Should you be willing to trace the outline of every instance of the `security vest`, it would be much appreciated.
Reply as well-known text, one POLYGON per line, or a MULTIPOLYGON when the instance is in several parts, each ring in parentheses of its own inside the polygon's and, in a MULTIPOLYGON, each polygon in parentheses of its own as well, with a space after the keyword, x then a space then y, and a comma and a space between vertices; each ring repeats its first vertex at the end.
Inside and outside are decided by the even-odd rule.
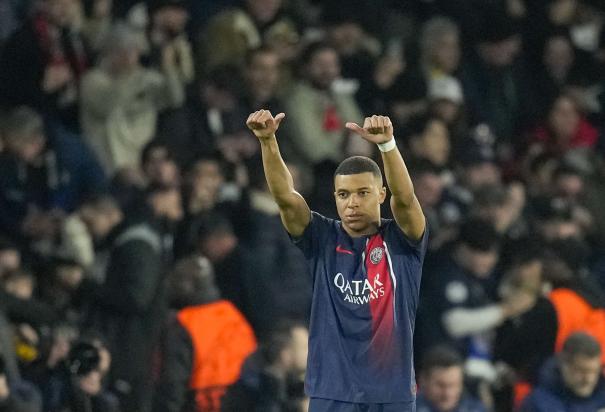
MULTIPOLYGON (((555 309, 557 316, 557 333, 554 350, 556 353, 560 352, 566 339, 572 334, 576 332, 584 332, 594 337, 599 343, 602 349, 601 363, 605 366, 605 309, 595 308, 590 305, 586 300, 573 290, 565 288, 557 288, 550 293, 549 298, 555 309)), ((517 382, 514 388, 514 405, 519 406, 527 395, 531 392, 532 386, 527 382, 517 382)))
POLYGON ((244 361, 256 348, 256 340, 253 330, 245 318, 230 301, 220 300, 216 302, 186 308, 178 312, 177 316, 178 320, 188 333, 192 341, 193 353, 193 360, 191 376, 189 382, 189 388, 193 393, 195 398, 196 412, 220 412, 220 401, 228 386, 236 382, 240 374, 241 367, 244 361))
POLYGON ((584 332, 594 337, 600 343, 602 350, 602 362, 605 366, 605 309, 597 308, 592 307, 587 301, 571 289, 563 288, 559 288, 551 292, 549 298, 556 310, 558 321, 558 328, 555 346, 555 352, 560 352, 566 339, 572 334, 576 332, 584 332))

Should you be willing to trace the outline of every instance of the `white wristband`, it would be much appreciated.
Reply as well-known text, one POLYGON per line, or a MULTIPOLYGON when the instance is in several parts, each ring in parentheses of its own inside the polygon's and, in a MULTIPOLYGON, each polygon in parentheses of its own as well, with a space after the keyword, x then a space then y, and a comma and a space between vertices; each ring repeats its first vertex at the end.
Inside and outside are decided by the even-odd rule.
POLYGON ((387 142, 383 143, 377 144, 378 147, 381 152, 387 152, 392 150, 396 148, 397 147, 395 138, 393 138, 387 142))

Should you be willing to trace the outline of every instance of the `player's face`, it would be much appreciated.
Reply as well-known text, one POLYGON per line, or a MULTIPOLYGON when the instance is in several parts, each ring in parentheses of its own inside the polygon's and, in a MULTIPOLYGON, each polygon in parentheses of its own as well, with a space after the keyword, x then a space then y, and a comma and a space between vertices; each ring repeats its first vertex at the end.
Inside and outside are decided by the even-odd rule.
POLYGON ((423 379, 422 386, 423 393, 428 401, 435 406, 438 411, 450 411, 455 409, 460 400, 463 388, 463 373, 461 367, 454 366, 446 368, 437 368, 432 371, 423 379))
POLYGON ((335 186, 335 192, 334 192, 338 213, 344 228, 351 236, 360 236, 374 233, 379 223, 380 217, 380 205, 384 202, 386 195, 386 190, 382 185, 381 179, 375 176, 370 172, 348 175, 337 175, 334 180, 335 186))

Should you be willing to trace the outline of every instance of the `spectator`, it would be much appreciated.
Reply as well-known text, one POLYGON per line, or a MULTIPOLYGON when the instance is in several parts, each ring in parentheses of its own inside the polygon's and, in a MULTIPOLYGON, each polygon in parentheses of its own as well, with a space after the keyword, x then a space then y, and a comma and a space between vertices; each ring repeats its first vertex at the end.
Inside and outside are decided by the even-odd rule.
POLYGON ((452 176, 446 173, 444 176, 443 171, 428 161, 420 160, 420 161, 408 163, 410 172, 416 195, 422 207, 431 231, 431 237, 429 243, 429 250, 435 251, 440 249, 443 245, 453 240, 456 234, 457 225, 463 217, 459 208, 449 197, 448 178, 452 176))
POLYGON ((114 0, 89 0, 83 2, 83 20, 82 33, 88 45, 95 56, 101 49, 103 44, 103 40, 111 28, 113 15, 114 0))
POLYGON ((302 325, 286 321, 275 324, 261 341, 259 349, 247 358, 242 368, 241 376, 237 382, 229 388, 223 399, 221 411, 226 412, 248 411, 253 412, 269 411, 280 412, 299 410, 305 396, 303 390, 303 379, 306 368, 308 348, 308 329, 302 325))
POLYGON ((605 382, 602 375, 601 362, 601 356, 602 350, 597 341, 590 336, 582 333, 577 333, 572 335, 567 339, 559 356, 544 367, 539 385, 524 402, 520 410, 526 412, 552 411, 558 409, 565 411, 597 411, 605 406, 605 382))
POLYGON ((16 14, 15 6, 13 2, 7 1, 9 2, 3 2, 0 6, 0 50, 5 42, 10 36, 18 27, 18 22, 16 14))
POLYGON ((183 209, 181 193, 178 187, 172 186, 155 185, 148 188, 146 197, 147 205, 143 208, 143 214, 147 208, 150 215, 150 219, 154 224, 161 237, 161 253, 163 262, 168 263, 172 261, 174 256, 174 242, 177 231, 184 214, 183 209))
POLYGON ((28 300, 32 298, 35 286, 35 280, 32 274, 22 270, 16 270, 8 273, 3 279, 2 286, 6 293, 23 300, 28 300))
POLYGON ((459 30, 455 22, 445 17, 435 17, 430 19, 423 25, 419 40, 420 57, 417 65, 405 71, 399 78, 393 90, 395 94, 390 97, 393 101, 392 110, 395 120, 400 126, 406 126, 410 120, 417 116, 424 115, 428 107, 428 95, 430 83, 443 77, 455 75, 459 67, 461 53, 459 41, 459 30))
POLYGON ((4 359, 0 356, 0 412, 38 412, 42 411, 39 396, 31 386, 17 382, 18 383, 11 384, 7 378, 4 359))
POLYGON ((497 159, 496 154, 494 137, 488 126, 483 124, 476 127, 469 138, 460 144, 456 149, 456 159, 461 170, 458 171, 459 181, 461 189, 470 191, 470 198, 466 200, 466 204, 472 202, 472 196, 474 192, 483 186, 500 184, 502 179, 502 171, 497 159))
POLYGON ((561 94, 552 103, 549 109, 545 122, 534 131, 530 143, 533 146, 529 150, 533 152, 546 152, 558 156, 564 155, 568 150, 581 148, 592 149, 597 145, 599 138, 599 134, 596 128, 589 123, 582 115, 576 103, 570 95, 561 94))
POLYGON ((185 85, 189 84, 193 81, 194 75, 194 68, 193 57, 190 43, 185 32, 185 28, 189 17, 187 6, 185 1, 181 0, 154 0, 150 2, 149 11, 151 22, 151 26, 149 30, 149 37, 151 45, 151 57, 152 65, 158 69, 162 68, 163 55, 167 53, 171 53, 175 54, 175 61, 181 82, 185 85), (172 49, 170 52, 165 49, 172 49))
MULTIPOLYGON (((219 214, 211 213, 197 220, 198 228, 196 247, 196 252, 207 258, 213 266, 217 274, 215 281, 222 297, 232 303, 240 310, 245 310, 247 303, 246 291, 247 281, 252 274, 248 274, 251 259, 248 252, 243 248, 234 232, 233 227, 227 218, 219 214)), ((253 301, 259 298, 258 296, 251 296, 253 301)))
POLYGON ((428 84, 430 80, 442 77, 455 75, 459 65, 461 56, 460 35, 459 30, 455 22, 446 17, 434 17, 426 22, 422 28, 420 36, 420 67, 428 84))
POLYGON ((77 343, 70 349, 69 354, 55 383, 58 389, 57 405, 49 405, 50 410, 59 410, 69 412, 120 412, 120 408, 117 398, 102 388, 102 380, 108 368, 111 364, 111 360, 106 349, 84 341, 77 343))
POLYGON ((16 244, 5 238, 0 238, 0 281, 8 272, 16 270, 21 266, 21 254, 19 249, 16 244))
POLYGON ((483 23, 484 29, 480 31, 480 35, 475 44, 471 55, 463 64, 461 75, 464 92, 471 121, 478 123, 482 122, 488 124, 495 134, 499 143, 515 142, 519 127, 533 119, 535 107, 530 106, 531 96, 525 69, 518 56, 521 49, 521 40, 514 24, 504 15, 498 15, 494 12, 485 14, 483 23))
POLYGON ((197 157, 214 155, 219 150, 225 151, 232 148, 231 152, 239 153, 242 145, 249 151, 258 151, 258 146, 248 134, 242 134, 245 117, 243 103, 237 99, 243 88, 240 71, 234 67, 222 66, 210 72, 194 86, 193 95, 187 106, 179 110, 174 110, 160 119, 157 138, 166 144, 175 155, 178 162, 185 165, 191 165, 197 157))
POLYGON ((62 324, 57 324, 53 328, 48 337, 38 345, 39 349, 38 357, 26 368, 24 372, 27 377, 39 387, 42 394, 43 404, 43 410, 52 410, 50 405, 55 405, 60 402, 61 394, 61 386, 54 384, 61 381, 64 374, 64 367, 74 342, 77 340, 78 332, 72 325, 62 324))
MULTIPOLYGON (((325 160, 337 162, 343 159, 346 153, 351 153, 353 148, 346 148, 355 139, 345 140, 348 133, 344 126, 345 122, 361 119, 362 115, 351 92, 343 88, 339 90, 337 81, 340 77, 340 64, 338 55, 335 49, 325 43, 313 43, 307 47, 301 57, 302 66, 302 78, 297 82, 285 103, 285 108, 289 116, 288 139, 284 141, 282 146, 285 152, 290 151, 289 160, 300 162, 308 171, 314 165, 325 160)), ((367 153, 368 147, 362 146, 367 153)))
POLYGON ((522 214, 526 205, 524 186, 520 183, 515 183, 507 186, 493 185, 486 185, 481 187, 476 191, 471 214, 490 221, 501 235, 505 237, 507 241, 514 241, 526 233, 527 228, 523 221, 522 214))
POLYGON ((237 236, 243 236, 249 229, 249 208, 246 193, 234 193, 230 197, 226 188, 226 180, 224 163, 217 156, 206 156, 197 159, 186 174, 184 188, 184 204, 185 216, 178 234, 176 242, 176 252, 178 256, 183 256, 194 252, 198 246, 199 226, 205 220, 205 216, 212 214, 226 218, 231 225, 237 236))
POLYGON ((283 10, 282 0, 245 0, 242 7, 232 8, 225 10, 212 18, 201 35, 199 41, 202 53, 198 58, 198 62, 203 62, 204 66, 200 73, 203 73, 225 64, 231 64, 242 67, 248 51, 259 47, 263 44, 279 45, 278 49, 283 51, 284 57, 291 57, 293 45, 297 44, 299 35, 293 22, 283 10))
POLYGON ((66 212, 71 212, 76 209, 85 197, 103 190, 105 183, 103 171, 87 148, 75 137, 61 129, 44 123, 41 116, 31 108, 17 107, 6 116, 3 126, 3 135, 7 150, 0 158, 0 203, 3 211, 0 226, 4 232, 19 240, 28 239, 53 238, 57 233, 60 218, 66 212))
MULTIPOLYGON (((585 332, 591 334, 605 349, 605 308, 602 307, 603 293, 589 278, 582 277, 571 269, 561 256, 570 245, 563 245, 565 249, 554 250, 547 255, 548 259, 544 263, 545 268, 544 273, 551 289, 548 295, 549 300, 552 304, 557 314, 557 333, 554 348, 555 352, 561 351, 567 338, 575 332, 585 332)), ((605 364, 605 350, 602 356, 602 360, 605 364)))
POLYGON ((410 153, 413 158, 427 160, 435 166, 444 169, 448 167, 451 147, 449 131, 445 122, 438 118, 421 118, 416 120, 417 124, 413 128, 412 134, 409 137, 408 143, 410 148, 410 153))
POLYGON ((431 80, 428 85, 428 99, 429 103, 428 112, 429 116, 438 118, 445 122, 454 141, 458 141, 468 134, 464 110, 464 98, 461 84, 457 79, 452 76, 443 76, 431 80))
POLYGON ((0 103, 8 107, 23 105, 31 106, 52 117, 55 121, 59 120, 72 131, 78 131, 78 116, 77 103, 79 83, 89 64, 89 59, 79 25, 80 13, 80 0, 44 0, 39 3, 26 23, 9 38, 0 56, 0 103))
POLYGON ((526 240, 518 243, 509 254, 506 271, 500 286, 500 294, 504 297, 516 294, 522 291, 532 294, 536 299, 535 303, 528 311, 513 318, 507 319, 497 330, 497 336, 495 340, 494 353, 495 359, 503 361, 514 369, 518 381, 526 382, 532 385, 536 384, 540 367, 554 352, 558 323, 557 315, 554 307, 547 295, 547 282, 543 273, 544 267, 540 243, 532 240, 526 240), (518 348, 525 348, 521 352, 518 348))
POLYGON ((491 364, 493 343, 491 333, 508 318, 513 318, 526 311, 534 304, 534 298, 524 293, 520 293, 500 303, 495 302, 494 289, 496 280, 494 273, 499 256, 499 236, 490 223, 477 219, 470 219, 462 224, 458 238, 452 250, 440 258, 433 261, 434 266, 428 267, 421 292, 421 302, 419 320, 419 347, 428 348, 439 342, 446 342, 454 346, 467 358, 467 374, 491 381, 495 378, 495 371, 491 364))
POLYGON ((39 391, 30 383, 22 379, 18 366, 15 345, 15 340, 12 332, 12 328, 8 320, 5 316, 4 311, 0 309, 0 411, 5 412, 42 412, 42 400, 39 391))
POLYGON ((164 308, 162 281, 163 268, 162 255, 162 241, 154 222, 138 219, 127 220, 112 199, 105 197, 100 197, 86 202, 80 210, 80 215, 95 238, 111 245, 105 280, 97 292, 93 317, 93 325, 106 336, 111 354, 115 361, 110 378, 121 392, 120 397, 122 407, 126 410, 146 411, 150 400, 147 394, 150 389, 150 366, 152 353, 159 331, 158 321, 163 318, 164 308))
POLYGON ((170 150, 167 145, 155 140, 147 144, 142 151, 141 162, 141 166, 148 185, 157 185, 167 187, 177 187, 180 183, 180 170, 170 150))
POLYGON ((117 23, 111 30, 105 41, 98 65, 87 73, 82 82, 81 103, 81 113, 82 125, 87 141, 101 160, 106 171, 111 175, 121 168, 136 168, 143 148, 155 135, 158 112, 169 107, 178 107, 184 102, 184 87, 176 66, 176 55, 171 48, 163 49, 161 72, 145 68, 139 62, 141 50, 140 42, 134 31, 124 24, 117 23))
MULTIPOLYGON (((243 283, 242 292, 244 296, 244 313, 250 321, 259 336, 271 330, 282 317, 304 321, 308 320, 311 298, 311 280, 305 271, 304 257, 297 248, 293 246, 282 226, 278 208, 268 190, 260 162, 250 166, 250 229, 241 240, 242 245, 254 259, 248 258, 247 269, 242 273, 243 283)), ((300 188, 297 168, 293 165, 288 165, 294 177, 296 187, 300 188)))
POLYGON ((238 310, 229 302, 221 299, 220 293, 214 281, 214 271, 209 261, 201 256, 192 256, 178 262, 169 278, 168 287, 171 304, 178 311, 164 332, 160 374, 154 398, 154 411, 163 412, 178 412, 184 410, 194 410, 208 412, 217 412, 221 410, 221 399, 229 385, 233 384, 239 377, 241 367, 246 357, 256 349, 256 339, 250 326, 238 310))
MULTIPOLYGON (((589 54, 578 49, 574 46, 570 34, 564 30, 558 30, 548 36, 545 40, 539 69, 535 70, 535 79, 538 101, 541 113, 545 113, 548 109, 548 105, 562 93, 576 91, 575 96, 581 99, 589 87, 595 84, 598 80, 595 63, 589 54)), ((588 108, 580 106, 584 109, 588 108)))
POLYGON ((279 86, 283 84, 282 73, 282 63, 279 56, 276 51, 265 46, 249 51, 247 55, 244 75, 246 86, 246 90, 244 98, 246 102, 246 107, 245 112, 250 112, 265 108, 274 112, 280 112, 281 102, 277 99, 281 98, 279 86))
POLYGON ((477 400, 464 392, 464 360, 452 349, 446 346, 438 346, 427 352, 422 361, 420 379, 420 393, 417 399, 417 412, 486 412, 486 408, 477 400))
POLYGON ((343 78, 354 80, 359 88, 365 83, 371 82, 380 47, 378 42, 365 30, 363 22, 356 16, 359 11, 352 7, 344 7, 340 9, 327 7, 324 11, 322 18, 323 23, 326 25, 326 40, 338 53, 341 65, 341 71, 343 78))
POLYGON ((550 196, 544 196, 532 200, 531 205, 531 210, 533 210, 533 227, 537 234, 543 238, 546 242, 553 242, 557 240, 574 238, 575 239, 580 239, 584 238, 586 226, 578 215, 574 216, 574 207, 570 202, 560 197, 550 196))
POLYGON ((82 321, 83 315, 88 310, 89 288, 96 286, 95 282, 90 281, 84 277, 84 269, 78 262, 65 258, 55 258, 44 264, 47 269, 40 278, 40 286, 37 290, 37 295, 45 302, 52 306, 62 318, 79 325, 82 321))

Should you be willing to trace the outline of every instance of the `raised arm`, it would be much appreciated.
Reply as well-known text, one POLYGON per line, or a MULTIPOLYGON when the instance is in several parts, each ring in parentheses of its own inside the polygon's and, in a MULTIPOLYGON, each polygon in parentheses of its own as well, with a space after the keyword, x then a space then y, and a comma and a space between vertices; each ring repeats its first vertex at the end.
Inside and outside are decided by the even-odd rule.
POLYGON ((398 225, 407 236, 414 240, 420 240, 425 230, 425 218, 420 205, 414 193, 413 185, 406 166, 400 153, 395 144, 392 124, 388 116, 376 116, 366 117, 363 128, 355 123, 347 123, 346 127, 360 135, 364 139, 378 145, 381 151, 387 184, 391 194, 390 202, 393 215, 398 225))
POLYGON ((273 117, 269 110, 259 110, 249 115, 246 123, 248 127, 260 141, 264 171, 267 182, 274 199, 279 207, 281 219, 288 233, 295 237, 302 235, 310 220, 311 215, 309 207, 304 199, 294 188, 292 177, 281 156, 275 133, 286 114, 281 113, 273 117))

